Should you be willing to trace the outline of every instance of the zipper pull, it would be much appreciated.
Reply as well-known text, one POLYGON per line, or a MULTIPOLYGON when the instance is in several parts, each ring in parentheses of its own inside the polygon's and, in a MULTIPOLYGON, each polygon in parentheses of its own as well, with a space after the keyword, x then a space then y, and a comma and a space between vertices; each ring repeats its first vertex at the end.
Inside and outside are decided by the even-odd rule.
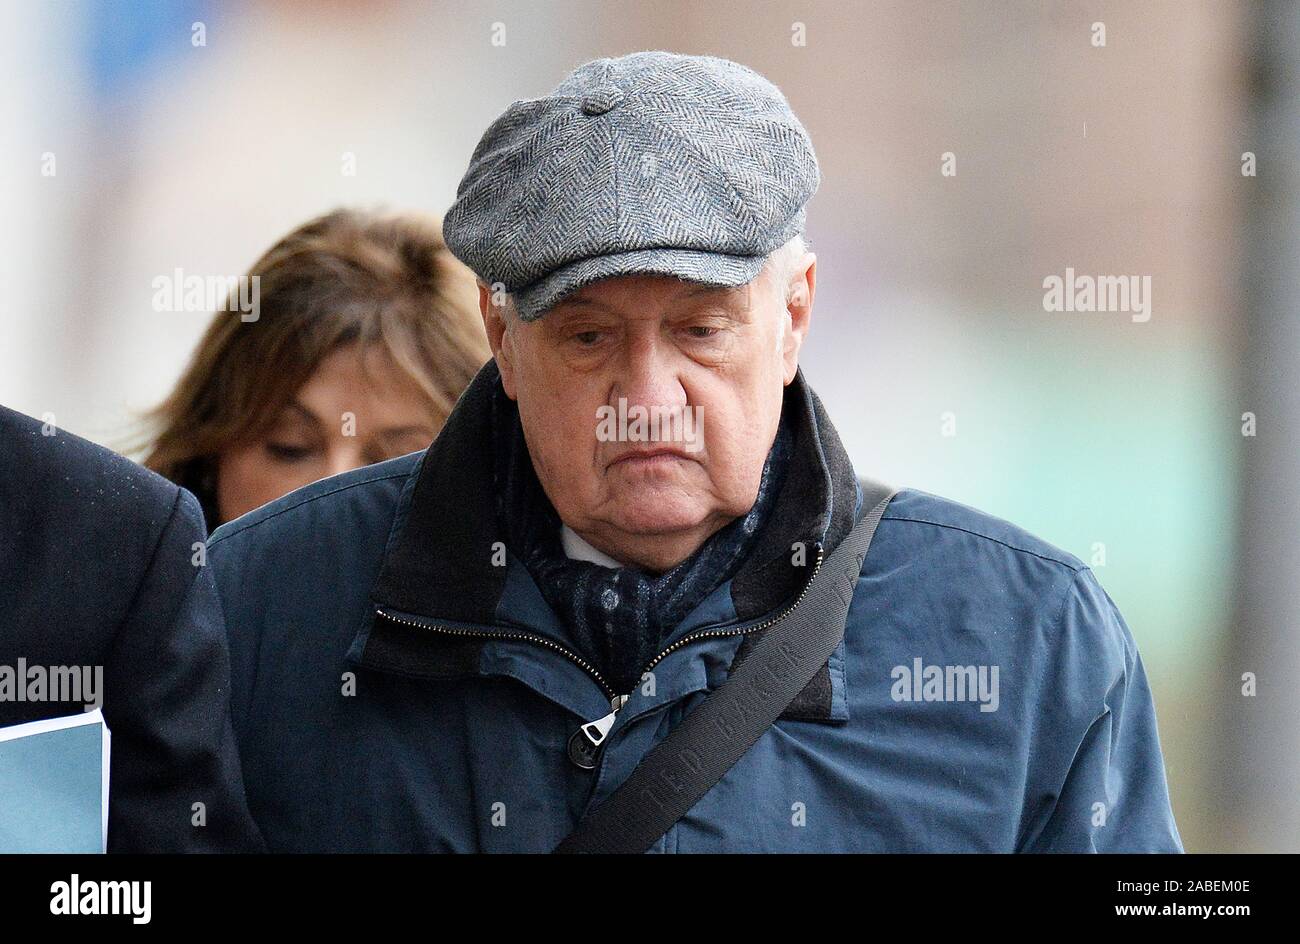
POLYGON ((631 695, 621 695, 611 699, 611 712, 602 718, 583 724, 579 730, 594 748, 600 748, 614 723, 618 712, 626 703, 631 695))
POLYGON ((570 760, 581 769, 587 770, 594 769, 602 745, 614 723, 618 712, 629 699, 631 695, 620 695, 611 700, 611 712, 600 719, 585 723, 571 736, 568 745, 568 752, 570 760))

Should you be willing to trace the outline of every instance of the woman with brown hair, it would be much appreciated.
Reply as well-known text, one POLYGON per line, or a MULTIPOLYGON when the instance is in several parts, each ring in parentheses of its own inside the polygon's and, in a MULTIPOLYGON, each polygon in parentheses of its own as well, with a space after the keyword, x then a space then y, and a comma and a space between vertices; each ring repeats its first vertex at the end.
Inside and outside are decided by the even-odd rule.
POLYGON ((158 429, 143 464, 197 495, 210 529, 320 478, 424 448, 436 435, 459 396, 490 354, 478 312, 475 279, 446 249, 436 220, 340 209, 305 224, 282 239, 255 263, 249 275, 260 277, 256 320, 242 320, 234 304, 216 315, 171 395, 150 415, 158 429))

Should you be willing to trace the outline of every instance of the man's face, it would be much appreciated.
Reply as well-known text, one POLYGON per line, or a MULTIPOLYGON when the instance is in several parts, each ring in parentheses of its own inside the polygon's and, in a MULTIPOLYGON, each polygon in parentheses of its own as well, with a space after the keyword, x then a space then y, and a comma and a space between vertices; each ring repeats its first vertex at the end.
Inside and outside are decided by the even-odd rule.
POLYGON ((763 464, 777 430, 784 386, 793 379, 811 308, 815 259, 808 253, 792 278, 784 281, 769 265, 752 283, 736 288, 715 288, 655 275, 608 278, 566 297, 537 321, 525 323, 493 304, 485 288, 480 291, 485 322, 507 394, 518 403, 525 437, 538 477, 563 521, 597 548, 621 561, 661 572, 685 558, 713 533, 754 505, 763 464))

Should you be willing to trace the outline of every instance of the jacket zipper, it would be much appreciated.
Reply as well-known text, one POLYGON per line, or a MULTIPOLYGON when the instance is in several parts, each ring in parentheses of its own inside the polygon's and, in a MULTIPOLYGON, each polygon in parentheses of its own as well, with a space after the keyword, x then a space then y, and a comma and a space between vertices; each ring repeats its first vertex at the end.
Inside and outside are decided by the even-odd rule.
POLYGON ((812 572, 792 604, 778 615, 770 618, 756 625, 741 628, 725 629, 704 629, 687 635, 658 654, 643 670, 642 675, 652 671, 655 666, 667 656, 688 644, 703 638, 718 637, 756 632, 770 627, 783 619, 796 609, 804 599, 823 562, 824 551, 819 544, 816 560, 812 572))
MULTIPOLYGON (((561 654, 587 673, 599 686, 611 704, 612 711, 606 717, 582 724, 580 730, 597 748, 612 726, 615 716, 631 696, 617 694, 598 671, 579 655, 545 637, 530 633, 475 630, 447 626, 428 621, 396 616, 381 608, 376 608, 377 615, 396 623, 443 634, 476 638, 502 639, 537 644, 561 654), (597 731, 594 736, 589 729, 597 731)), ((665 649, 653 658, 641 672, 643 677, 670 654, 693 642, 703 639, 747 634, 768 628, 785 618, 801 604, 823 564, 824 550, 819 543, 815 564, 810 575, 792 604, 775 616, 754 625, 706 628, 689 634, 665 649)))
POLYGON ((574 652, 544 637, 535 634, 520 632, 506 632, 465 629, 447 626, 426 621, 396 616, 381 608, 376 608, 377 615, 396 623, 443 634, 476 638, 502 639, 528 642, 546 647, 563 655, 582 669, 599 685, 606 697, 612 700, 618 697, 601 673, 574 652))

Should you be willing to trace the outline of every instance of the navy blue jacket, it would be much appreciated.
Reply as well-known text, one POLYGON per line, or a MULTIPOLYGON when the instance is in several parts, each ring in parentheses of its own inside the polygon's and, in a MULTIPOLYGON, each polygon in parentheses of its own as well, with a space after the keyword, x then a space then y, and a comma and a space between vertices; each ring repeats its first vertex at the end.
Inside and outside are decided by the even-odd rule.
MULTIPOLYGON (((822 406, 800 374, 787 390, 786 409, 796 431, 792 460, 775 510, 742 568, 679 624, 635 692, 614 692, 583 656, 520 562, 509 554, 495 511, 488 401, 499 375, 490 362, 463 397, 441 435, 427 451, 321 481, 217 530, 209 545, 232 640, 234 717, 251 809, 272 850, 548 851, 747 655, 759 625, 795 600, 811 569, 791 548, 830 552, 852 525, 860 496, 851 464, 822 406), (590 771, 572 762, 566 745, 581 723, 608 715, 613 696, 630 694, 590 771)), ((1180 851, 1146 678, 1130 632, 1095 577, 1079 560, 1003 521, 923 492, 905 489, 884 515, 855 590, 843 644, 779 721, 651 851, 1180 851)))
MULTIPOLYGON (((103 676, 102 708, 111 736, 108 849, 122 852, 257 851, 262 844, 247 810, 230 721, 228 654, 213 577, 200 554, 206 534, 198 502, 186 491, 110 451, 59 430, 46 435, 38 421, 0 407, 0 664, 12 668, 99 667, 103 676)), ((0 726, 81 712, 86 704, 0 699, 0 726)))

